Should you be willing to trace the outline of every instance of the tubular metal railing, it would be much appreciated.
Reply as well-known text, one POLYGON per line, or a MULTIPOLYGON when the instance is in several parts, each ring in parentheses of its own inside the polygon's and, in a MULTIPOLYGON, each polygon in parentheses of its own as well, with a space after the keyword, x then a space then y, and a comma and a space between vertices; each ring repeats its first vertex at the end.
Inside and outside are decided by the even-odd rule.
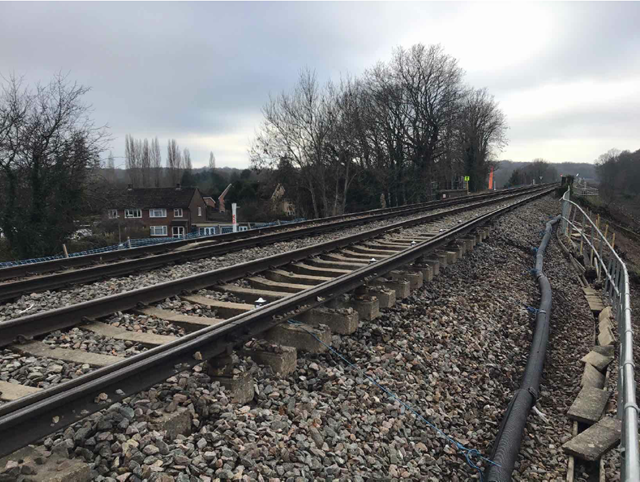
POLYGON ((570 189, 562 197, 562 232, 571 239, 573 233, 578 232, 586 245, 598 276, 605 281, 604 289, 610 299, 617 323, 620 345, 618 379, 618 416, 622 422, 621 447, 621 482, 640 482, 640 460, 638 438, 638 407, 636 401, 636 385, 634 375, 633 346, 633 331, 631 319, 630 289, 628 272, 625 264, 620 258, 596 225, 578 205, 570 200, 570 189), (580 227, 577 223, 577 216, 583 217, 580 227))

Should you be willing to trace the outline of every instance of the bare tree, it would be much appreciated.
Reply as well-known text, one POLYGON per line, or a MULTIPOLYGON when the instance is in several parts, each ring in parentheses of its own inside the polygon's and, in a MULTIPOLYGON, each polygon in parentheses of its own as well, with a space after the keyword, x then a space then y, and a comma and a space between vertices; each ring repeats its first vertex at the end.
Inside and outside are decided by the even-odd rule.
POLYGON ((209 158, 209 168, 212 169, 216 169, 216 160, 213 152, 211 150, 209 158))
POLYGON ((12 249, 18 256, 27 257, 50 255, 61 249, 61 245, 75 229, 74 220, 86 210, 88 185, 92 173, 100 168, 100 156, 109 140, 105 127, 97 127, 89 117, 90 107, 82 102, 82 97, 88 92, 89 88, 67 81, 66 77, 57 74, 48 85, 37 85, 33 91, 23 86, 21 80, 12 77, 2 83, 0 95, 0 226, 12 249))
POLYGON ((190 171, 192 170, 192 163, 190 155, 190 152, 188 148, 184 149, 183 159, 184 169, 190 171))
POLYGON ((171 184, 175 186, 178 182, 179 184, 182 174, 182 157, 180 149, 175 139, 170 139, 168 142, 167 163, 168 173, 170 180, 171 184))
POLYGON ((151 156, 149 144, 148 140, 144 139, 141 150, 141 162, 140 160, 142 175, 142 182, 144 187, 150 187, 153 183, 153 175, 151 169, 151 156))
POLYGON ((161 167, 162 162, 159 142, 157 137, 151 142, 150 155, 150 162, 151 166, 153 183, 153 187, 160 187, 161 183, 161 167))

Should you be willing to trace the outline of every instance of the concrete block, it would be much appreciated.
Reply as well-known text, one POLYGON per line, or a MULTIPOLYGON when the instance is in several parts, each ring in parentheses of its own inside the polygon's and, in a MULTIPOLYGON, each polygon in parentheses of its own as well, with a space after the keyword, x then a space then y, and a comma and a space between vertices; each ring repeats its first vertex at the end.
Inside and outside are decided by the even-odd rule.
POLYGON ((599 333, 598 338, 598 343, 603 346, 608 345, 613 345, 615 342, 615 338, 611 329, 610 330, 609 328, 599 333))
POLYGON ((454 241, 453 246, 454 246, 452 250, 457 252, 458 254, 458 259, 460 259, 466 255, 467 253, 467 246, 464 240, 460 239, 454 241))
POLYGON ((600 334, 601 333, 607 330, 611 330, 613 333, 613 325, 610 319, 604 319, 603 321, 599 322, 598 330, 600 334))
POLYGON ((596 461, 609 450, 619 443, 621 431, 621 421, 610 417, 606 417, 579 434, 563 445, 564 452, 584 460, 591 461, 596 461))
POLYGON ((257 363, 263 365, 268 366, 276 373, 280 375, 287 375, 295 371, 297 362, 297 351, 294 347, 284 346, 274 346, 270 348, 257 345, 248 349, 246 348, 241 351, 241 356, 248 356, 257 363))
POLYGON ((582 362, 593 365, 597 369, 602 372, 606 369, 606 368, 613 360, 613 356, 605 356, 595 351, 591 351, 581 359, 582 362))
POLYGON ((251 401, 254 396, 254 386, 253 379, 250 374, 245 372, 239 375, 233 376, 224 376, 212 377, 212 382, 218 382, 223 386, 233 402, 238 404, 243 405, 251 401))
POLYGON ((570 419, 589 424, 595 423, 599 421, 603 413, 610 395, 608 391, 590 387, 583 387, 569 409, 567 414, 570 419))
POLYGON ((397 281, 408 280, 410 284, 410 290, 418 289, 423 286, 423 276, 422 272, 418 271, 392 271, 388 274, 390 274, 392 280, 397 281))
POLYGON ((150 420, 150 427, 154 430, 165 432, 168 439, 174 439, 179 435, 188 435, 191 433, 192 421, 192 416, 190 411, 186 408, 182 407, 171 413, 163 413, 161 417, 150 420))
POLYGON ((448 261, 447 263, 448 257, 446 251, 436 250, 435 255, 439 262, 440 268, 444 268, 448 266, 448 261))
POLYGON ((612 317, 612 312, 611 307, 605 307, 600 313, 598 319, 600 323, 604 320, 610 320, 612 317))
POLYGON ((368 296, 366 297, 358 297, 354 298, 351 302, 359 315, 360 319, 368 321, 372 321, 380 316, 379 307, 379 303, 378 299, 374 296, 368 296))
POLYGON ((382 286, 372 287, 369 291, 378 299, 380 309, 385 308, 390 308, 394 306, 396 299, 396 295, 395 290, 386 288, 382 286))
POLYGON ((332 333, 347 335, 353 333, 358 329, 359 323, 359 314, 354 308, 338 309, 321 307, 309 310, 297 316, 296 319, 310 325, 316 326, 321 324, 329 327, 332 333))
POLYGON ((471 235, 464 238, 462 239, 469 244, 468 245, 468 250, 472 250, 475 245, 477 244, 476 239, 476 237, 472 235, 471 235))
POLYGON ((422 273, 424 282, 429 282, 433 280, 433 272, 432 267, 428 264, 421 265, 417 264, 413 264, 412 268, 422 273))
POLYGON ((447 265, 452 265, 456 263, 458 259, 458 253, 454 251, 446 251, 447 261, 447 265))
POLYGON ((56 482, 87 482, 91 480, 91 466, 80 459, 70 459, 55 453, 47 457, 38 448, 27 446, 0 459, 0 481, 56 482))
POLYGON ((425 263, 430 265, 432 269, 434 277, 438 275, 439 275, 440 269, 440 263, 438 259, 436 258, 425 258, 424 261, 425 263))
POLYGON ((614 357, 615 353, 615 350, 613 345, 607 345, 605 346, 597 345, 592 348, 592 351, 596 352, 606 357, 614 357))
POLYGON ((317 327, 305 326, 304 329, 302 327, 286 323, 281 323, 266 332, 264 338, 281 345, 294 347, 298 350, 313 353, 320 353, 328 350, 324 344, 330 345, 331 341, 331 331, 327 325, 318 325, 317 327))
POLYGON ((582 387, 589 387, 593 388, 600 389, 604 388, 605 380, 605 375, 599 371, 592 365, 586 362, 581 382, 582 387))
POLYGON ((37 392, 41 390, 40 388, 32 387, 10 382, 0 381, 0 401, 12 401, 37 392))
POLYGON ((382 286, 387 289, 393 290, 395 293, 395 300, 403 299, 409 296, 410 292, 410 281, 400 280, 396 281, 392 280, 388 280, 383 278, 378 278, 371 281, 369 285, 376 286, 382 286))

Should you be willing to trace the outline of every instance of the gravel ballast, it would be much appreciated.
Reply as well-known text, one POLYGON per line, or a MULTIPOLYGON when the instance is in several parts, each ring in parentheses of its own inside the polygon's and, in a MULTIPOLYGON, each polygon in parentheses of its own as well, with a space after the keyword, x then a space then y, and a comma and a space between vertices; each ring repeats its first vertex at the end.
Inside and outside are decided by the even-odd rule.
MULTIPOLYGON (((538 284, 528 272, 535 260, 530 248, 538 246, 546 220, 560 211, 559 201, 545 197, 498 219, 489 239, 452 267, 445 268, 436 278, 372 322, 364 322, 353 336, 333 336, 332 345, 362 369, 360 373, 330 354, 299 356, 297 370, 283 379, 245 359, 237 368, 253 374, 256 396, 247 406, 231 405, 228 394, 204 372, 200 366, 106 410, 44 441, 48 450, 68 451, 92 463, 93 480, 126 481, 153 480, 189 482, 213 480, 459 480, 479 479, 455 448, 363 378, 364 373, 377 379, 450 436, 488 457, 509 400, 519 385, 528 354, 535 319, 525 308, 539 304, 538 284), (150 429, 150 421, 167 412, 183 408, 193 414, 192 434, 172 440, 150 429)), ((579 390, 582 365, 579 361, 593 343, 593 319, 574 275, 554 238, 547 249, 544 268, 554 290, 550 339, 538 406, 545 418, 531 414, 513 480, 562 481, 566 476, 567 460, 560 447, 570 437, 571 425, 565 413, 579 390)), ((164 308, 188 312, 190 307, 174 299, 165 301, 164 308)))
MULTIPOLYGON (((392 224, 399 221, 413 219, 427 214, 425 213, 380 221, 335 232, 261 247, 247 249, 217 257, 207 258, 172 266, 168 266, 140 273, 72 287, 67 289, 24 295, 14 302, 0 305, 0 322, 45 311, 157 284, 163 282, 180 278, 286 252, 362 232, 367 230, 392 224)), ((457 223, 494 210, 501 206, 515 202, 514 200, 509 200, 441 219, 414 229, 442 229, 453 226, 457 223)), ((446 211, 452 208, 429 211, 428 215, 446 211)))

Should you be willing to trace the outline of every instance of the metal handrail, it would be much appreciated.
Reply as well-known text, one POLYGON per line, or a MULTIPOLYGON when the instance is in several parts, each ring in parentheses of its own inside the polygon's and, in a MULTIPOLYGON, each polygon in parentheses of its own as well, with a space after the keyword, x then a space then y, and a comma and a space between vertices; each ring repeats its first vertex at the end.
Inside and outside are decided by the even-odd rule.
POLYGON ((570 189, 562 196, 562 230, 569 239, 574 227, 591 249, 605 277, 605 291, 610 298, 617 322, 620 345, 618 380, 618 416, 622 421, 621 452, 621 482, 640 482, 640 455, 638 439, 638 406, 636 402, 636 384, 634 376, 633 347, 633 332, 631 320, 630 288, 628 272, 625 264, 590 217, 575 203, 570 200, 570 189), (585 225, 580 229, 571 221, 572 213, 574 217, 577 212, 582 213, 584 222, 590 223, 591 241, 585 234, 585 225), (607 263, 603 254, 603 247, 609 252, 607 263), (599 249, 595 248, 594 233, 599 244, 599 249), (571 226, 571 233, 567 232, 571 226))

